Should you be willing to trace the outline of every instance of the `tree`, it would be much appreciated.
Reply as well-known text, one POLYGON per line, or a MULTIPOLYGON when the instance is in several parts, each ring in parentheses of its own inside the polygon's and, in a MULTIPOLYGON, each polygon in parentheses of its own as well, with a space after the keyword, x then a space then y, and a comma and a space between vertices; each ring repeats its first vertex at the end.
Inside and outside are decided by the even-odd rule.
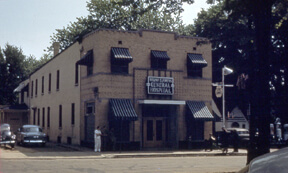
POLYGON ((250 128, 252 149, 248 153, 248 162, 256 156, 269 152, 269 122, 271 122, 271 110, 276 109, 283 112, 287 109, 281 102, 287 103, 287 85, 285 72, 287 69, 287 50, 284 49, 287 47, 287 21, 287 1, 269 0, 256 0, 252 1, 246 0, 242 1, 238 0, 219 0, 217 4, 207 11, 202 11, 195 23, 195 27, 196 35, 211 38, 213 45, 213 81, 220 81, 221 73, 220 69, 226 64, 232 67, 237 75, 244 72, 249 74, 250 86, 246 91, 251 97, 247 99, 251 105, 250 128), (260 131, 258 141, 255 138, 256 131, 260 131))
MULTIPOLYGON (((78 38, 92 31, 100 28, 111 29, 128 30, 128 31, 140 29, 154 29, 166 31, 175 31, 179 33, 184 33, 184 26, 180 15, 183 10, 182 3, 187 3, 192 4, 195 0, 163 0, 159 1, 153 0, 113 0, 109 1, 99 0, 90 0, 87 4, 87 8, 90 14, 86 17, 77 18, 77 21, 69 24, 67 27, 63 27, 63 29, 57 29, 55 33, 51 37, 51 42, 59 42, 60 44, 61 50, 63 50, 72 44, 75 40, 75 38, 78 38)), ((48 47, 48 51, 52 51, 52 47, 48 47)))
POLYGON ((22 49, 15 46, 13 46, 7 43, 4 49, 0 49, 0 82, 1 80, 0 87, 0 104, 3 105, 17 104, 17 99, 15 93, 13 93, 13 90, 23 81, 28 78, 30 73, 32 72, 46 61, 47 61, 48 58, 45 59, 44 57, 38 61, 35 57, 31 56, 28 58, 24 55, 22 49))

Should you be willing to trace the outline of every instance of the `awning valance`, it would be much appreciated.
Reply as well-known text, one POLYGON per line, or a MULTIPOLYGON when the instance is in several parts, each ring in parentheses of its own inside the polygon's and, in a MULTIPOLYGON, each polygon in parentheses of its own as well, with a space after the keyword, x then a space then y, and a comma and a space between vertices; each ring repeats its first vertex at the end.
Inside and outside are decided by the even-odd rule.
POLYGON ((111 50, 111 59, 115 61, 119 60, 122 61, 126 61, 130 62, 134 59, 133 58, 130 53, 128 48, 120 48, 112 47, 111 50))
POLYGON ((120 120, 137 120, 137 116, 138 117, 135 111, 131 101, 130 99, 111 99, 109 100, 111 115, 110 113, 110 117, 113 119, 120 120))
POLYGON ((86 66, 93 65, 94 60, 93 51, 94 50, 91 50, 89 51, 78 61, 77 62, 78 65, 84 65, 86 66))
POLYGON ((168 56, 166 51, 159 51, 151 50, 151 58, 160 59, 169 61, 167 60, 170 60, 170 57, 168 56))
POLYGON ((192 114, 193 118, 197 120, 207 120, 209 121, 214 119, 213 115, 210 112, 208 108, 203 101, 186 101, 186 104, 189 110, 192 114))
POLYGON ((192 64, 193 65, 195 65, 203 67, 207 66, 207 61, 203 58, 201 54, 195 54, 189 53, 188 52, 187 57, 188 62, 192 64))

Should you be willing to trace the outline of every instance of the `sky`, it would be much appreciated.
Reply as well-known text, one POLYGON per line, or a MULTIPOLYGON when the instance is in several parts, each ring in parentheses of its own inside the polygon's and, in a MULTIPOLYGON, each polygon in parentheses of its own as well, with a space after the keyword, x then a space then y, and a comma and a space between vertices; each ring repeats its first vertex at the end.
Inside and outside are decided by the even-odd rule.
MULTIPOLYGON (((71 22, 75 22, 77 17, 87 16, 88 12, 86 6, 86 0, 0 0, 0 47, 4 48, 7 43, 21 48, 25 56, 34 55, 38 60, 45 52, 43 50, 50 46, 50 36, 56 33, 56 29, 61 29, 66 26, 71 22)), ((206 4, 206 0, 195 0, 194 4, 184 6, 183 18, 182 18, 185 24, 192 24, 194 19, 197 17, 197 13, 201 11, 201 8, 207 9, 210 6, 206 4)))

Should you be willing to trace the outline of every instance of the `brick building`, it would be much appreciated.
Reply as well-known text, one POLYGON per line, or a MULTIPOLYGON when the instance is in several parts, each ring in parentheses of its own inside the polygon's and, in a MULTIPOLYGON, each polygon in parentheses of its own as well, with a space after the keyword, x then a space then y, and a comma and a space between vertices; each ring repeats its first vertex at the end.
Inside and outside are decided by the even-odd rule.
POLYGON ((30 75, 29 81, 30 115, 30 123, 43 126, 51 140, 64 143, 93 145, 93 131, 98 126, 107 134, 113 132, 116 138, 117 144, 123 147, 158 148, 180 148, 185 146, 189 137, 194 142, 200 142, 207 138, 212 131, 212 125, 213 117, 211 113, 212 95, 212 65, 211 44, 208 39, 202 38, 180 36, 175 33, 149 30, 143 30, 131 32, 101 29, 92 32, 80 38, 71 46, 57 55, 43 66, 30 75))

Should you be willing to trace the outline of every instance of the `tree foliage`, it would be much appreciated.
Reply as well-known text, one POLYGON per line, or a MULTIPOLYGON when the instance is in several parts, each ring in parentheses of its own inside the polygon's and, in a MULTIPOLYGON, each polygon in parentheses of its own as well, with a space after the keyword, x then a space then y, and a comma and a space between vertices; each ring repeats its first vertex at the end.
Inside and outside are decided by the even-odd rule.
POLYGON ((7 43, 4 49, 0 49, 0 72, 1 70, 0 77, 0 105, 4 105, 15 104, 17 100, 16 101, 16 96, 13 92, 14 89, 23 81, 28 78, 30 73, 32 72, 46 61, 49 60, 43 57, 41 60, 37 60, 35 57, 31 56, 27 58, 23 53, 22 49, 7 43))
MULTIPOLYGON (((78 18, 76 22, 71 23, 62 29, 57 29, 55 33, 51 37, 51 42, 60 42, 61 51, 66 48, 74 42, 77 36, 81 36, 94 30, 101 28, 111 29, 128 30, 128 31, 140 29, 154 29, 166 31, 175 31, 179 33, 185 33, 185 28, 180 15, 183 11, 183 3, 193 4, 194 0, 163 0, 159 1, 153 0, 113 0, 109 1, 103 0, 91 0, 87 2, 87 8, 90 14, 86 17, 82 17, 78 18)), ((49 47, 48 50, 51 51, 53 47, 49 47)))

